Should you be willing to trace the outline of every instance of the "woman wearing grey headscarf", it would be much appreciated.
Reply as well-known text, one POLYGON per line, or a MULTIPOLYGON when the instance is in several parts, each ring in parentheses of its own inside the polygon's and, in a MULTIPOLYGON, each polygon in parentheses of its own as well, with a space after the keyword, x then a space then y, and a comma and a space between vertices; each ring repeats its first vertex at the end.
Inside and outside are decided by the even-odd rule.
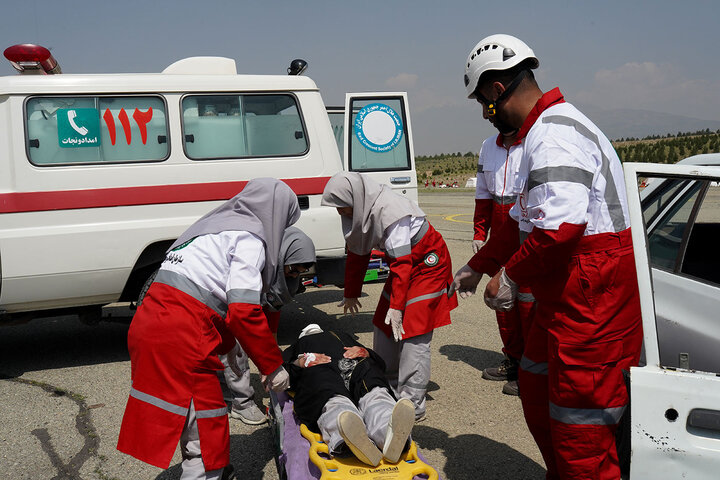
POLYGON ((167 468, 179 440, 183 456, 183 477, 217 479, 229 463, 229 430, 227 411, 216 372, 224 368, 217 355, 227 353, 238 340, 260 371, 266 388, 283 391, 288 385, 288 374, 282 367, 282 356, 261 308, 261 295, 267 292, 276 280, 282 239, 286 228, 298 220, 300 213, 296 195, 286 184, 270 177, 250 180, 243 191, 190 226, 171 247, 135 315, 128 333, 132 386, 121 428, 117 449, 158 467, 167 468))
POLYGON ((373 249, 384 252, 390 271, 373 318, 374 330, 374 349, 386 362, 388 379, 400 396, 413 401, 418 421, 425 417, 425 395, 430 376, 430 354, 429 345, 435 328, 450 324, 450 311, 457 306, 457 297, 453 294, 448 298, 448 288, 452 280, 452 270, 449 252, 441 235, 429 224, 423 211, 412 201, 395 193, 391 189, 355 172, 341 172, 332 177, 324 189, 322 205, 338 208, 348 251, 345 276, 344 298, 340 305, 353 314, 358 311, 363 279, 373 249))
MULTIPOLYGON (((280 249, 280 255, 274 282, 263 296, 263 310, 267 318, 271 331, 275 334, 278 328, 281 306, 291 302, 295 294, 300 292, 300 275, 308 271, 316 261, 315 247, 311 239, 297 227, 291 226, 286 229, 283 238, 280 249)), ((230 416, 250 425, 258 425, 266 422, 267 417, 260 410, 255 403, 254 397, 255 391, 251 384, 248 357, 238 342, 235 347, 226 355, 221 355, 220 359, 225 367, 224 372, 224 378, 232 396, 232 402, 230 410, 230 416)))

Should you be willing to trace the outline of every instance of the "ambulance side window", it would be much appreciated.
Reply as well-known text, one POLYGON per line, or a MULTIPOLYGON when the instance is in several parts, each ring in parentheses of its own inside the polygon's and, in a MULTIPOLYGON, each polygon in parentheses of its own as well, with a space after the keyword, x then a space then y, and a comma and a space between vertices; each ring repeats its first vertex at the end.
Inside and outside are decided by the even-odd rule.
POLYGON ((266 95, 244 94, 240 95, 188 95, 182 99, 182 109, 184 148, 188 157, 196 160, 228 158, 294 156, 306 153, 308 149, 307 137, 301 115, 294 96, 277 94, 266 95))
POLYGON ((30 162, 38 166, 161 161, 169 157, 168 128, 165 101, 157 96, 119 96, 113 97, 83 96, 79 97, 32 97, 26 103, 26 146, 30 162))

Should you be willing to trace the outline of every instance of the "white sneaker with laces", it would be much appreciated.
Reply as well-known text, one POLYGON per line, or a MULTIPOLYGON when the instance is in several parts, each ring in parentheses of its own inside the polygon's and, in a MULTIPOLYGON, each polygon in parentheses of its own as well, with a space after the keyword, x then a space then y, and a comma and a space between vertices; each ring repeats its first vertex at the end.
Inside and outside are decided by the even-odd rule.
POLYGON ((240 420, 244 423, 250 425, 259 425, 265 423, 267 420, 267 418, 256 405, 253 404, 249 407, 241 410, 231 409, 230 414, 231 417, 240 420))

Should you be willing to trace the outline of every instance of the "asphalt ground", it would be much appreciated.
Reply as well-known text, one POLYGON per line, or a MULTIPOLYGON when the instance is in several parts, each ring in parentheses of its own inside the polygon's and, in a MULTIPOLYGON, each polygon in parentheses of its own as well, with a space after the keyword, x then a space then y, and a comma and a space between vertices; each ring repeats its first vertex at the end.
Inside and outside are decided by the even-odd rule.
MULTIPOLYGON (((21 325, 0 327, 0 477, 17 479, 100 480, 149 479, 164 480, 179 479, 181 471, 179 449, 167 470, 157 469, 118 452, 115 447, 130 384, 130 364, 125 341, 132 312, 122 306, 105 309, 104 320, 95 326, 82 325, 75 316, 40 319, 21 325)), ((452 314, 453 324, 436 330, 432 343, 432 380, 428 392, 427 419, 414 427, 413 436, 427 462, 437 469, 442 479, 507 479, 542 480, 545 474, 542 458, 524 422, 519 398, 501 394, 503 383, 481 379, 483 368, 496 365, 503 359, 494 313, 485 306, 480 295, 461 301, 452 314)), ((277 340, 282 347, 287 346, 307 323, 318 323, 324 328, 340 329, 355 335, 364 344, 372 346, 372 317, 383 283, 365 284, 360 314, 345 317, 337 306, 343 291, 335 287, 312 288, 284 308, 277 340)), ((420 204, 435 228, 444 236, 451 254, 454 272, 471 257, 473 194, 467 190, 420 193, 420 204)), ((273 457, 272 433, 267 425, 249 426, 231 418, 231 461, 244 479, 279 479, 273 457)), ((264 409, 269 399, 260 386, 257 368, 250 366, 257 399, 264 409)), ((478 290, 484 288, 485 277, 478 290)))

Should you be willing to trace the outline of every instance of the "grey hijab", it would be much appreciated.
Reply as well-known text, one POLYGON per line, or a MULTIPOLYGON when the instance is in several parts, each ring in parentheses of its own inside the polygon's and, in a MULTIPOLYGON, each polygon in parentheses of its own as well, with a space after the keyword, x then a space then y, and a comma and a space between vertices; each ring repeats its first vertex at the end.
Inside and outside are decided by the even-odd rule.
POLYGON ((311 239, 297 227, 291 226, 285 230, 281 245, 279 259, 274 283, 270 287, 266 295, 266 303, 275 310, 279 310, 284 305, 290 302, 299 289, 300 278, 289 278, 284 275, 284 265, 312 263, 316 261, 315 247, 311 239))
POLYGON ((270 178, 257 178, 249 181, 240 193, 202 217, 189 227, 172 245, 169 251, 201 235, 219 233, 225 231, 247 231, 259 237, 264 243, 266 258, 262 273, 264 292, 273 284, 276 276, 281 243, 285 229, 299 219, 300 211, 296 195, 288 185, 276 179, 270 178))
POLYGON ((328 182, 323 193, 321 204, 327 206, 336 207, 353 207, 353 219, 342 216, 342 226, 345 239, 349 250, 357 255, 366 255, 374 248, 378 247, 382 239, 384 231, 392 224, 405 216, 425 217, 424 212, 413 202, 407 198, 395 193, 386 185, 382 185, 371 179, 356 172, 340 172, 332 177, 328 182))

